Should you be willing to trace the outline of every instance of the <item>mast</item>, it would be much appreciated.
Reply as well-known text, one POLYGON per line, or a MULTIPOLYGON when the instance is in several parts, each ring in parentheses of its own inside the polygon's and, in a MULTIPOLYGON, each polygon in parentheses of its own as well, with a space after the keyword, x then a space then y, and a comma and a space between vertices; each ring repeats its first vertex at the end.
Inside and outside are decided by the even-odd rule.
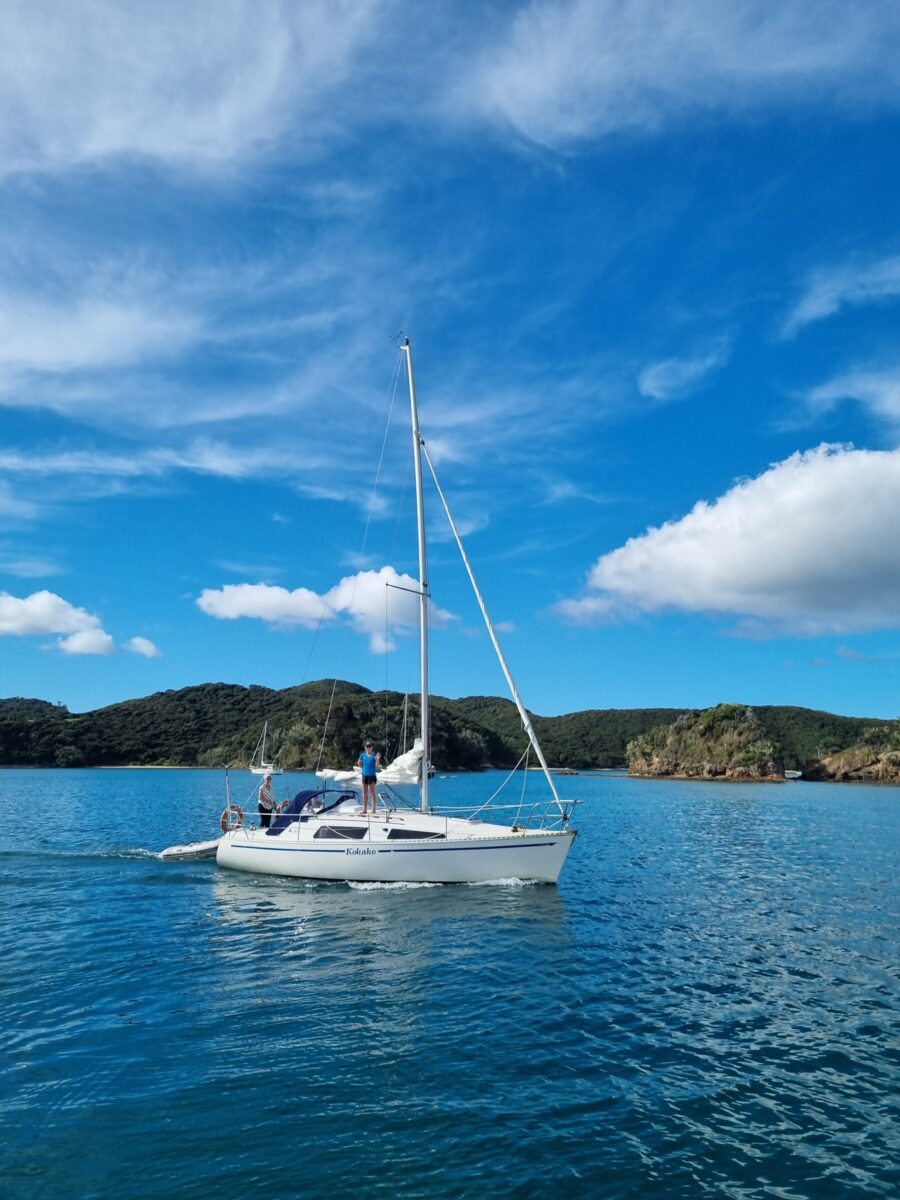
POLYGON ((410 341, 405 337, 401 348, 406 357, 409 390, 415 478, 418 540, 419 580, 420 672, 420 705, 423 757, 421 766, 420 807, 423 812, 428 810, 428 784, 430 749, 430 724, 428 684, 428 594, 423 481, 421 454, 421 444, 410 341))

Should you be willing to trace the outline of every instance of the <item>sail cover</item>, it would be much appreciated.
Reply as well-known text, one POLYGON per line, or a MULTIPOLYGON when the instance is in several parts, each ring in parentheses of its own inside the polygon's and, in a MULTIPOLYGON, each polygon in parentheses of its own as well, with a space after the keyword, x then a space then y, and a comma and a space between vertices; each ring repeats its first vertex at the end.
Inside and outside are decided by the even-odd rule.
MULTIPOLYGON (((416 738, 412 749, 394 759, 391 763, 381 767, 378 772, 378 782, 388 785, 419 784, 421 776, 421 765, 424 756, 422 738, 416 738)), ((351 770, 322 769, 316 772, 317 777, 339 783, 361 785, 361 770, 356 767, 351 770)))

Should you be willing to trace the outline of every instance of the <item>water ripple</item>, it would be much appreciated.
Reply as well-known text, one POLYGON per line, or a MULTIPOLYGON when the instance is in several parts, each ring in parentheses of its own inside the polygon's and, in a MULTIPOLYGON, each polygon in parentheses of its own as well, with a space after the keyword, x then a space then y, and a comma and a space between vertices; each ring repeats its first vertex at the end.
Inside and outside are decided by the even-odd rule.
MULTIPOLYGON (((37 843, 6 825, 0 835, 0 876, 5 916, 0 932, 7 1068, 0 1085, 0 1174, 8 1200, 130 1200, 176 1194, 270 1197, 614 1197, 847 1198, 899 1195, 898 1156, 898 827, 894 789, 660 785, 606 778, 571 780, 582 791, 581 833, 559 889, 503 881, 493 886, 351 886, 260 878, 218 870, 212 862, 167 864, 136 844, 120 805, 109 829, 79 823, 73 837, 44 829, 37 843)), ((203 832, 179 814, 213 789, 201 772, 122 780, 130 802, 159 821, 139 838, 147 847, 197 839, 203 832)), ((55 792, 66 812, 95 807, 107 772, 54 773, 55 792)), ((41 772, 0 793, 11 814, 41 772)))

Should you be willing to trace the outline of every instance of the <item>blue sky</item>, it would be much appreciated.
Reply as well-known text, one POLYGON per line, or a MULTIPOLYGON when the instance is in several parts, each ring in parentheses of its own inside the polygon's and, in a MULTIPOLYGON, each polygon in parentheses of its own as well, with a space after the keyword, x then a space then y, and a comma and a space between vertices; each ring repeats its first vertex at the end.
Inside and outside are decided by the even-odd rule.
MULTIPOLYGON (((629 0, 472 6, 278 2, 35 5, 3 0, 0 16, 0 694, 45 697, 78 711, 210 680, 281 687, 332 676, 403 690, 417 686, 409 601, 384 582, 416 571, 402 380, 388 428, 401 329, 412 338, 423 432, 528 706, 540 714, 613 707, 796 704, 850 714, 896 716, 900 634, 900 348, 900 9, 892 2, 629 0)), ((503 694, 503 683, 432 498, 433 691, 443 695, 503 694)))

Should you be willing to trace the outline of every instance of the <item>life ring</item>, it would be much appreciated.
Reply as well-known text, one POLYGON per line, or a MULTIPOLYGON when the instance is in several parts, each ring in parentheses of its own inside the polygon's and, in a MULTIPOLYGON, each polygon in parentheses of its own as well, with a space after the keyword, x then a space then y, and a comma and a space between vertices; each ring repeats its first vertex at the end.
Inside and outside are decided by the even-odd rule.
POLYGON ((227 833, 232 831, 236 831, 242 827, 244 814, 243 809, 238 805, 231 804, 224 809, 220 818, 220 827, 223 833, 227 833), (236 821, 232 824, 231 819, 232 814, 236 814, 236 821))

